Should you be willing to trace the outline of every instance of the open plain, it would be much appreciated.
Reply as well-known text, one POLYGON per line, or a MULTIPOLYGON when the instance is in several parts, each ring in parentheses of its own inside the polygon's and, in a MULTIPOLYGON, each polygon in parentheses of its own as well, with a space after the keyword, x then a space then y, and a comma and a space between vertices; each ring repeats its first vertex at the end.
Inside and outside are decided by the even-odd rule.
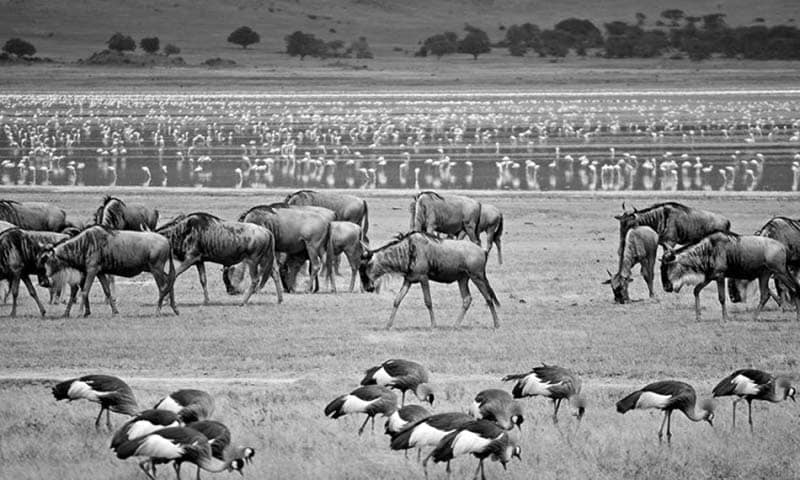
MULTIPOLYGON (((509 388, 499 378, 547 362, 571 368, 581 376, 589 410, 581 423, 566 415, 558 426, 550 421, 551 404, 543 399, 524 400, 526 420, 522 427, 522 460, 510 463, 507 474, 494 462, 486 466, 489 478, 637 478, 660 479, 705 478, 797 478, 800 474, 800 419, 795 403, 754 404, 755 432, 751 435, 743 422, 732 432, 729 400, 719 401, 714 428, 675 416, 673 446, 659 445, 656 434, 661 417, 658 412, 615 413, 614 402, 651 381, 676 378, 693 384, 703 399, 717 382, 736 368, 753 367, 798 378, 800 327, 791 312, 772 307, 753 322, 752 304, 730 306, 732 321, 722 324, 714 286, 702 292, 703 321, 695 322, 691 292, 666 294, 657 282, 656 298, 649 300, 637 267, 631 293, 634 304, 614 305, 609 287, 600 284, 615 267, 619 227, 614 217, 623 202, 640 208, 658 201, 674 200, 729 216, 736 232, 751 233, 774 215, 797 217, 797 197, 790 193, 565 193, 469 192, 505 212, 504 265, 499 266, 492 251, 487 274, 500 300, 501 328, 492 330, 488 309, 473 287, 473 304, 461 329, 450 329, 461 302, 456 285, 432 285, 433 301, 441 327, 430 330, 419 287, 413 288, 401 307, 393 330, 383 330, 399 280, 390 280, 380 294, 342 293, 348 277, 338 277, 339 294, 289 294, 279 306, 269 285, 243 308, 223 291, 219 266, 208 267, 212 305, 205 307, 194 270, 177 279, 175 290, 182 315, 153 316, 156 290, 148 275, 117 282, 120 316, 111 316, 98 285, 93 290, 93 316, 60 318, 62 306, 49 306, 47 318, 40 318, 31 299, 22 291, 20 317, 0 320, 0 478, 144 478, 133 461, 118 461, 108 448, 110 433, 93 429, 96 406, 85 402, 58 405, 48 389, 55 381, 89 373, 110 373, 129 381, 144 409, 178 387, 209 390, 217 401, 217 417, 233 429, 234 442, 256 448, 255 464, 245 470, 249 478, 423 478, 421 466, 390 450, 379 419, 374 433, 355 434, 360 418, 328 419, 322 413, 327 402, 357 386, 365 368, 394 357, 414 359, 428 366, 439 390, 434 412, 466 411, 476 393, 488 387, 509 388)), ((79 219, 88 218, 105 193, 158 207, 163 219, 201 209, 230 220, 251 205, 280 200, 287 190, 27 188, 4 188, 3 197, 23 201, 51 201, 79 219)), ((412 191, 362 191, 370 206, 372 246, 377 246, 408 226, 407 205, 412 191)), ((453 463, 455 478, 471 476, 475 462, 463 456, 453 463)), ((445 478, 443 465, 430 468, 433 478, 445 478)), ((112 415, 116 427, 124 418, 112 415)), ((173 474, 162 468, 162 479, 173 474)))

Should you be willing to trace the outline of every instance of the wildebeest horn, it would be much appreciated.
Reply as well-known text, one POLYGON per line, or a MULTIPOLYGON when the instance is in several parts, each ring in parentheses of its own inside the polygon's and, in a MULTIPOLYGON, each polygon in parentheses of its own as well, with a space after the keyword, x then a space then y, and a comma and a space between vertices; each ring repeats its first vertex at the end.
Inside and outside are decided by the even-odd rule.
POLYGON ((613 275, 607 268, 607 272, 609 276, 609 277, 613 277, 613 275))
POLYGON ((623 200, 622 205, 622 209, 624 213, 625 210, 625 203, 623 200))

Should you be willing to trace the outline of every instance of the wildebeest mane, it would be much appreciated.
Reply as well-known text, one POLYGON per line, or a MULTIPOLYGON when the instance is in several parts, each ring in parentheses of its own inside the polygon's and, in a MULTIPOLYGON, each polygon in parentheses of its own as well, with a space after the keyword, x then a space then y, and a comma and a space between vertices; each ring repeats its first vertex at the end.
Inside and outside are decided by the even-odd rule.
POLYGON ((677 209, 687 213, 691 211, 691 207, 685 205, 677 202, 664 202, 660 203, 657 203, 643 209, 639 210, 634 209, 634 213, 640 214, 649 212, 660 208, 669 207, 677 209))
POLYGON ((729 232, 718 231, 710 234, 692 243, 687 244, 676 248, 672 250, 672 253, 676 254, 676 255, 686 251, 705 241, 711 242, 709 238, 713 235, 724 235, 730 238, 739 239, 740 235, 734 232, 729 232))
POLYGON ((405 240, 414 235, 419 235, 424 238, 432 242, 437 243, 441 243, 441 239, 434 235, 430 234, 426 232, 414 231, 409 231, 407 232, 399 232, 393 237, 385 244, 370 251, 374 253, 383 250, 387 248, 398 244, 405 240))
POLYGON ((12 200, 0 200, 0 220, 4 220, 19 226, 20 221, 19 216, 17 209, 20 204, 19 202, 12 200))
POLYGON ((116 197, 106 196, 102 204, 98 209, 95 215, 95 222, 99 224, 118 227, 124 223, 124 209, 126 206, 125 202, 116 197))
POLYGON ((301 189, 287 195, 282 203, 288 204, 291 198, 298 196, 308 196, 309 194, 313 194, 318 193, 314 190, 308 189, 301 189))
POLYGON ((438 193, 436 191, 432 191, 428 190, 430 191, 423 191, 418 193, 413 199, 418 200, 421 196, 426 195, 430 195, 435 198, 440 200, 444 200, 442 196, 438 193))
POLYGON ((75 253, 76 250, 84 252, 94 251, 101 248, 105 247, 109 236, 116 236, 118 232, 103 225, 91 225, 72 237, 64 239, 52 245, 52 249, 61 246, 71 255, 75 253))
POLYGON ((770 231, 774 231, 775 228, 773 222, 777 220, 782 221, 787 224, 794 229, 800 232, 800 221, 783 216, 774 216, 759 229, 755 233, 755 235, 761 235, 765 232, 770 231))
POLYGON ((252 207, 246 211, 238 217, 238 221, 243 221, 251 213, 258 210, 264 210, 272 214, 276 213, 273 207, 274 204, 265 205, 267 204, 263 204, 261 205, 257 205, 252 207))

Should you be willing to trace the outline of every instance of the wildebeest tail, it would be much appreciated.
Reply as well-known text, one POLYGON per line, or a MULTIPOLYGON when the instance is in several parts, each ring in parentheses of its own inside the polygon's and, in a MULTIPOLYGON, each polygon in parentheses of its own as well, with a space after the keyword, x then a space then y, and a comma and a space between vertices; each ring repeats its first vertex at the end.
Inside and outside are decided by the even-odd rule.
POLYGON ((362 231, 361 240, 368 244, 369 242, 368 238, 369 220, 369 216, 368 205, 366 201, 367 200, 363 200, 364 211, 363 215, 362 224, 362 231))
POLYGON ((501 240, 503 232, 504 220, 502 213, 501 212, 500 218, 497 229, 494 235, 494 239, 493 240, 497 248, 498 258, 498 263, 502 265, 502 251, 501 240))
POLYGON ((168 257, 169 268, 168 277, 168 281, 169 291, 172 291, 174 289, 174 285, 176 278, 176 270, 174 264, 173 256, 170 247, 170 251, 168 257))
POLYGON ((480 222, 482 206, 480 202, 476 202, 478 203, 477 216, 477 218, 475 222, 474 231, 474 237, 476 240, 479 246, 480 246, 480 222))
POLYGON ((616 403, 616 408, 618 412, 623 414, 632 409, 635 408, 641 394, 641 391, 637 391, 625 397, 616 403))
POLYGON ((335 293, 335 285, 333 277, 334 274, 333 269, 333 263, 335 258, 333 241, 332 228, 330 221, 327 225, 326 242, 326 258, 325 265, 327 272, 327 277, 330 284, 335 293))

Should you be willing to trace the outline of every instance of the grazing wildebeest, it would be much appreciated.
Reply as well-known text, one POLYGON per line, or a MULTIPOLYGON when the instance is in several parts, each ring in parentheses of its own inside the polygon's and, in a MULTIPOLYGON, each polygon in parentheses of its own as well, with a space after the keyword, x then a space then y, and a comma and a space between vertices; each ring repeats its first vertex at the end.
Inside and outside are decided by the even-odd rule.
POLYGON ((159 215, 158 209, 153 209, 141 204, 128 204, 116 197, 106 196, 102 204, 97 210, 94 217, 94 223, 100 225, 116 230, 132 230, 136 231, 147 230, 155 231, 159 215))
POLYGON ((369 227, 368 206, 366 201, 356 196, 338 193, 326 192, 320 192, 312 190, 300 190, 286 196, 284 202, 287 204, 301 206, 314 206, 327 208, 335 213, 335 220, 351 222, 361 227, 362 240, 368 242, 367 236, 369 227))
POLYGON ((374 250, 365 250, 359 271, 363 288, 369 292, 375 291, 374 281, 385 274, 397 273, 402 275, 404 279, 403 284, 394 301, 393 308, 386 326, 387 330, 391 327, 400 304, 413 283, 420 283, 423 291, 424 301, 430 317, 431 326, 435 328, 435 322, 430 293, 429 281, 444 283, 458 282, 462 298, 462 308, 454 326, 458 327, 471 303, 468 281, 472 280, 484 297, 491 312, 495 328, 499 328, 499 321, 494 305, 499 306, 499 301, 489 283, 485 271, 487 255, 482 248, 471 243, 457 240, 441 239, 423 232, 409 232, 397 236, 386 244, 374 250))
POLYGON ((684 245, 696 242, 708 235, 717 231, 726 232, 730 230, 730 221, 722 215, 707 211, 693 208, 674 202, 666 202, 652 205, 642 210, 625 211, 623 202, 623 214, 614 217, 620 222, 620 238, 618 254, 621 258, 627 233, 630 229, 639 226, 648 226, 657 232, 659 245, 669 248, 674 248, 676 244, 684 245))
MULTIPOLYGON (((52 282, 56 273, 66 268, 76 269, 83 275, 82 300, 85 317, 90 314, 89 294, 95 277, 99 279, 114 314, 118 313, 115 302, 111 295, 107 275, 132 277, 143 272, 149 272, 153 275, 159 291, 156 314, 160 314, 162 304, 165 297, 169 294, 171 307, 177 316, 178 310, 175 304, 173 289, 175 273, 169 241, 159 233, 111 230, 104 226, 96 225, 88 228, 71 238, 54 245, 43 252, 39 259, 40 264, 44 266, 48 280, 52 282), (168 262, 169 272, 164 269, 168 262)), ((65 310, 65 316, 69 316, 71 307, 75 299, 73 294, 65 310)))
POLYGON ((246 304, 252 294, 272 276, 276 284, 278 304, 282 302, 282 294, 275 266, 275 255, 273 234, 265 228, 251 223, 225 221, 213 215, 202 212, 198 212, 180 216, 158 228, 156 232, 166 237, 170 243, 173 256, 181 262, 175 273, 176 278, 193 265, 196 265, 204 296, 204 305, 209 303, 206 274, 204 265, 206 261, 228 266, 243 262, 249 267, 251 286, 245 293, 242 304, 246 304))
MULTIPOLYGON (((749 235, 739 235, 728 232, 716 232, 697 242, 666 253, 661 260, 661 273, 663 288, 668 292, 679 292, 684 285, 694 285, 696 319, 700 321, 700 311, 699 296, 701 290, 710 282, 716 280, 719 300, 721 305, 723 320, 728 320, 725 302, 725 277, 736 279, 759 280, 761 298, 755 314, 756 319, 769 298, 768 283, 770 276, 774 276, 777 281, 783 282, 794 295, 800 294, 800 286, 788 270, 786 248, 783 244, 771 238, 749 235)), ((800 319, 800 297, 795 297, 798 321, 800 319)))
MULTIPOLYGON (((797 273, 800 268, 800 221, 780 216, 772 218, 754 234, 774 239, 785 245, 787 253, 787 265, 792 276, 796 278, 797 273)), ((736 303, 742 301, 747 281, 739 281, 729 283, 729 294, 732 302, 736 303)), ((782 286, 781 282, 776 281, 775 285, 777 292, 776 300, 781 305, 786 299, 786 293, 782 286)))
POLYGON ((641 273, 647 285, 650 298, 654 296, 653 288, 654 270, 656 260, 658 244, 658 234, 649 227, 643 226, 630 229, 626 235, 624 251, 616 274, 609 273, 610 278, 602 284, 610 284, 613 292, 615 303, 624 304, 630 302, 628 287, 629 283, 633 281, 632 274, 632 269, 636 264, 641 264, 641 273))
POLYGON ((458 236, 463 230, 473 243, 480 245, 479 230, 481 215, 481 203, 466 196, 450 195, 446 197, 432 191, 424 191, 416 195, 409 208, 410 212, 410 227, 411 231, 425 232, 433 235, 437 233, 458 236))
POLYGON ((69 227, 74 225, 66 220, 66 215, 65 211, 50 204, 37 202, 27 202, 23 203, 11 200, 0 200, 0 220, 8 222, 22 229, 27 230, 48 231, 59 232, 69 227))
POLYGON ((31 296, 36 302, 42 316, 45 316, 46 312, 29 277, 33 274, 38 275, 37 258, 45 248, 43 244, 27 232, 18 228, 11 228, 0 232, 0 278, 8 281, 12 299, 12 308, 10 316, 15 318, 16 312, 20 279, 23 281, 31 296))
MULTIPOLYGON (((344 252, 351 268, 351 273, 349 291, 353 292, 356 278, 361 261, 364 245, 361 240, 361 227, 350 222, 342 221, 331 222, 331 236, 334 255, 337 257, 344 252)), ((296 275, 307 259, 305 255, 300 256, 289 256, 281 269, 281 278, 288 290, 291 291, 296 279, 296 275)))
MULTIPOLYGON (((302 207, 290 206, 284 203, 275 204, 254 206, 239 216, 238 221, 253 223, 264 227, 272 233, 275 241, 275 251, 291 255, 306 255, 310 262, 310 276, 307 291, 311 293, 318 282, 318 275, 322 265, 322 259, 326 258, 329 281, 335 291, 332 279, 331 263, 333 258, 333 249, 331 239, 331 224, 334 213, 327 209, 316 207, 302 207)), ((224 268, 223 275, 229 293, 236 292, 241 286, 243 275, 241 266, 235 265, 224 268)))

